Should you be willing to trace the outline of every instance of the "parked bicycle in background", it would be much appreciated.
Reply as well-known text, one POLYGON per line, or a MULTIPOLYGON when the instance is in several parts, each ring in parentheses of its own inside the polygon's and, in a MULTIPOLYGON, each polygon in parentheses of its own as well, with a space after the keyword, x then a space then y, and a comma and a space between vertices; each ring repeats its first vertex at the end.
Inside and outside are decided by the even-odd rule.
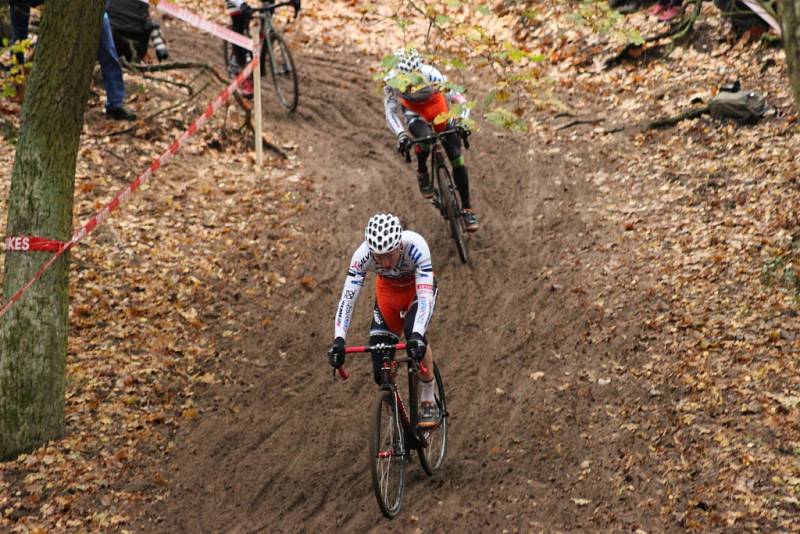
MULTIPOLYGON (((283 36, 273 25, 273 15, 276 9, 283 7, 293 7, 295 19, 301 10, 301 0, 290 0, 274 3, 264 2, 258 7, 252 8, 244 0, 227 0, 226 3, 231 20, 231 29, 242 34, 249 35, 250 22, 255 19, 258 25, 258 33, 261 46, 260 66, 262 73, 266 73, 267 62, 278 99, 282 106, 290 112, 296 111, 299 99, 299 85, 296 67, 289 48, 283 36)), ((249 62, 252 56, 249 51, 224 41, 224 59, 229 75, 234 76, 249 62)), ((252 79, 243 81, 240 89, 245 97, 252 98, 253 93, 252 79)))

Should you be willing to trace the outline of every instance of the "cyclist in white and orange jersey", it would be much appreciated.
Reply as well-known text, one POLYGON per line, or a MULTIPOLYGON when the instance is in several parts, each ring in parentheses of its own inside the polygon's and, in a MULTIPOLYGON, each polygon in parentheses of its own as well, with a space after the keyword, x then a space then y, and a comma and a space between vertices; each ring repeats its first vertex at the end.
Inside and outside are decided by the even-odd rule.
MULTIPOLYGON (((335 369, 345 364, 345 340, 356 301, 369 271, 377 272, 376 298, 369 340, 370 344, 395 344, 405 334, 409 357, 424 363, 426 374, 420 374, 420 408, 419 427, 428 427, 435 424, 439 416, 434 396, 436 386, 433 368, 433 355, 425 333, 433 313, 437 292, 429 248, 423 237, 417 233, 403 229, 398 217, 390 214, 376 214, 369 221, 365 230, 365 239, 353 254, 334 320, 334 341, 328 353, 330 363, 335 369)), ((381 355, 372 353, 374 381, 380 385, 381 355)))
MULTIPOLYGON (((398 115, 401 111, 409 132, 416 138, 431 136, 434 131, 439 132, 456 127, 460 132, 447 135, 441 140, 453 168, 453 177, 464 207, 464 220, 468 231, 474 232, 479 229, 478 219, 471 207, 468 173, 461 150, 461 138, 470 135, 470 130, 464 121, 469 117, 469 108, 464 104, 459 118, 434 125, 434 119, 441 114, 447 114, 451 103, 466 104, 466 100, 462 94, 452 89, 444 90, 447 79, 439 70, 423 61, 416 49, 400 49, 395 52, 396 64, 385 78, 384 97, 385 116, 388 126, 397 137, 397 150, 405 153, 411 145, 411 139, 398 115), (416 74, 420 75, 424 83, 399 89, 394 81, 410 78, 416 74)), ((414 147, 418 165, 417 177, 421 193, 428 199, 433 196, 433 185, 426 165, 431 147, 419 144, 414 147)))

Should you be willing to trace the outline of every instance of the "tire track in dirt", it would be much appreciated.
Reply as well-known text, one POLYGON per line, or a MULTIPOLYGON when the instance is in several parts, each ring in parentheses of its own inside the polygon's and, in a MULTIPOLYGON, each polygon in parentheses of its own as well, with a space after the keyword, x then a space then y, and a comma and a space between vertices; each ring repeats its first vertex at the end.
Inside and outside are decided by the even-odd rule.
MULTIPOLYGON (((266 302, 231 297, 236 283, 219 284, 220 298, 241 314, 242 340, 231 342, 217 332, 219 349, 259 364, 246 366, 221 358, 221 366, 233 377, 232 385, 211 387, 202 400, 211 407, 177 434, 171 485, 163 500, 140 512, 139 529, 146 532, 360 531, 451 530, 478 531, 631 528, 659 526, 656 509, 642 512, 637 501, 614 493, 616 481, 633 473, 632 492, 657 503, 662 497, 648 479, 649 465, 620 466, 623 449, 643 449, 647 446, 632 436, 621 439, 618 422, 608 412, 631 410, 630 400, 646 394, 639 383, 619 380, 601 389, 596 378, 639 363, 634 342, 637 330, 622 314, 615 319, 591 307, 599 292, 592 268, 604 262, 604 245, 617 232, 578 208, 595 193, 582 176, 598 165, 590 157, 566 159, 557 151, 534 146, 484 125, 466 155, 472 177, 474 205, 482 217, 483 229, 468 240, 473 264, 462 267, 439 214, 419 197, 412 169, 393 151, 391 134, 383 128, 383 108, 367 71, 307 53, 292 43, 301 74, 300 110, 293 117, 272 106, 265 111, 266 124, 283 141, 294 142, 314 186, 296 223, 302 230, 293 245, 310 275, 321 283, 311 292, 292 284, 266 302), (369 411, 375 390, 366 360, 350 359, 353 376, 348 382, 333 382, 324 354, 332 334, 331 321, 349 256, 361 238, 363 225, 373 212, 390 210, 401 215, 409 227, 423 233, 431 246, 441 292, 430 336, 443 370, 452 420, 446 467, 432 478, 426 477, 416 461, 409 466, 403 513, 392 523, 382 519, 374 501, 365 457, 369 411), (266 330, 249 310, 273 309, 274 320, 266 330), (598 344, 590 340, 608 329, 619 334, 598 344), (583 507, 572 499, 588 499, 593 504, 583 507)), ((373 300, 371 286, 362 292, 349 342, 365 341, 373 300)), ((252 278, 253 264, 234 264, 231 281, 252 278)), ((184 36, 188 49, 200 51, 204 36, 184 36)))

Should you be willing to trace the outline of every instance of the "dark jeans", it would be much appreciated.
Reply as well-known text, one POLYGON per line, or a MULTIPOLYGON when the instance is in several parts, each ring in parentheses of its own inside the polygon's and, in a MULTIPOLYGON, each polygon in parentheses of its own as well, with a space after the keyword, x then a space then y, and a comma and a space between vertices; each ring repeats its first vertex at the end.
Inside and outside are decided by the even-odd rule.
MULTIPOLYGON (((249 31, 249 24, 252 17, 248 17, 241 15, 231 15, 232 30, 238 33, 249 36, 248 29, 249 31)), ((240 68, 243 68, 249 61, 249 51, 243 48, 235 46, 233 48, 236 61, 240 68)))
MULTIPOLYGON (((10 0, 9 5, 10 11, 11 33, 11 44, 26 39, 29 34, 30 12, 31 8, 42 4, 44 0, 10 0)), ((21 65, 24 61, 24 55, 21 53, 16 54, 17 63, 21 65)))
POLYGON ((100 44, 98 51, 98 59, 100 64, 103 81, 107 99, 106 104, 106 110, 121 107, 125 96, 122 68, 119 59, 114 42, 110 22, 108 16, 105 12, 103 16, 100 44))

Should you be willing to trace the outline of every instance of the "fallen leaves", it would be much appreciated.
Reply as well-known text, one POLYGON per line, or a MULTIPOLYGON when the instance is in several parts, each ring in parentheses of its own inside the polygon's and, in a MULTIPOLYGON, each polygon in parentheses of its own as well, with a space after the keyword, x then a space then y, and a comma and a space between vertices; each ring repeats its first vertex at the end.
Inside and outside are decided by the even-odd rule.
MULTIPOLYGON (((131 502, 146 502, 160 498, 171 483, 166 473, 146 474, 157 487, 143 490, 125 487, 136 467, 168 453, 173 430, 201 416, 193 402, 194 388, 212 388, 228 379, 212 365, 226 338, 211 335, 209 324, 233 337, 242 335, 236 318, 214 290, 215 284, 240 282, 228 279, 231 257, 257 273, 260 260, 292 271, 242 284, 242 291, 269 306, 272 287, 285 286, 290 279, 313 289, 317 281, 300 277, 290 261, 283 261, 293 235, 300 235, 289 221, 313 191, 313 179, 306 177, 294 155, 259 172, 246 162, 251 148, 245 138, 227 130, 215 118, 188 143, 203 149, 181 153, 159 172, 157 181, 144 188, 90 237, 71 251, 70 332, 66 369, 65 436, 11 462, 0 463, 0 532, 122 532, 130 519, 125 513, 131 502), (247 230, 256 217, 278 237, 253 235, 247 230), (305 177, 296 183, 286 182, 282 177, 299 174, 305 177), (206 149, 207 138, 217 142, 219 149, 206 149)), ((162 127, 190 117, 173 117, 142 126, 148 135, 114 143, 95 134, 102 125, 93 121, 90 108, 77 164, 75 211, 76 224, 92 215, 167 145, 172 128, 162 127)), ((14 146, 0 142, 0 164, 10 175, 14 146)), ((139 79, 151 104, 173 97, 139 79)), ((0 181, 1 212, 7 201, 8 180, 0 181)), ((189 116, 199 115, 207 102, 199 100, 197 109, 183 110, 189 116)))

